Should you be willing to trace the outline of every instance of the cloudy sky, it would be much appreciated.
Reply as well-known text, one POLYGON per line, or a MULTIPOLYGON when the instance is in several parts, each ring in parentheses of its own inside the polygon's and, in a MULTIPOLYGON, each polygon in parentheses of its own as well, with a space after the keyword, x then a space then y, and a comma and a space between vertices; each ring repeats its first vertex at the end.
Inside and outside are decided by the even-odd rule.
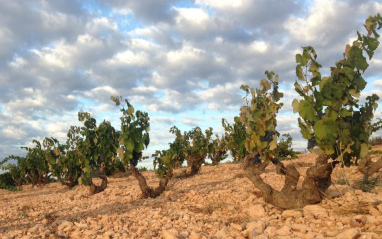
MULTIPOLYGON (((297 116, 292 112, 291 101, 298 96, 294 91, 293 84, 295 80, 295 54, 301 52, 301 46, 314 46, 318 54, 318 60, 323 66, 323 71, 327 73, 330 66, 342 58, 346 44, 355 40, 357 30, 364 32, 362 24, 367 17, 382 11, 382 2, 371 0, 281 0, 106 0, 0 0, 0 160, 11 154, 24 155, 19 146, 30 145, 31 140, 54 136, 64 143, 70 125, 78 125, 77 111, 89 111, 100 122, 106 118, 118 129, 120 113, 110 100, 110 95, 121 95, 128 98, 136 108, 148 112, 151 119, 151 143, 145 155, 150 155, 155 149, 165 149, 173 137, 168 131, 174 124, 185 131, 199 125, 202 129, 212 126, 217 133, 222 133, 221 118, 231 121, 238 113, 243 101, 239 85, 246 84, 256 88, 265 70, 273 70, 280 76, 281 88, 285 95, 282 100, 285 104, 278 117, 278 132, 293 135, 295 149, 303 149, 306 145, 297 128, 297 116)), ((380 47, 365 74, 369 85, 360 97, 364 98, 372 93, 382 93, 382 51, 380 47)), ((375 116, 381 117, 381 107, 375 116)))

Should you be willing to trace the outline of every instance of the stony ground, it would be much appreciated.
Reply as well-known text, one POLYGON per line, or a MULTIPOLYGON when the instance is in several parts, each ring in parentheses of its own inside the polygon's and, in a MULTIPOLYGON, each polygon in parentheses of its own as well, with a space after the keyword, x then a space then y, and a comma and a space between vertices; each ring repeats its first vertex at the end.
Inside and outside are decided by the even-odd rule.
MULTIPOLYGON (((0 190, 0 235, 4 238, 188 238, 351 238, 382 238, 382 185, 378 182, 376 186, 362 182, 362 176, 355 167, 349 168, 336 168, 333 174, 333 183, 322 203, 295 210, 281 210, 263 201, 261 194, 245 176, 239 164, 222 164, 218 166, 204 166, 199 174, 190 178, 176 178, 170 183, 167 192, 155 199, 141 199, 137 182, 133 177, 110 178, 108 188, 100 194, 89 196, 87 187, 79 186, 73 189, 69 189, 57 183, 50 184, 40 188, 25 186, 22 191, 14 192, 0 190), (360 188, 371 191, 364 193, 360 188)), ((281 189, 283 185, 283 177, 276 174, 274 166, 269 166, 266 173, 262 175, 273 187, 281 189)), ((302 175, 314 161, 314 154, 301 154, 298 159, 286 163, 296 163, 302 175)), ((144 172, 150 185, 156 186, 158 181, 153 172, 144 172)))

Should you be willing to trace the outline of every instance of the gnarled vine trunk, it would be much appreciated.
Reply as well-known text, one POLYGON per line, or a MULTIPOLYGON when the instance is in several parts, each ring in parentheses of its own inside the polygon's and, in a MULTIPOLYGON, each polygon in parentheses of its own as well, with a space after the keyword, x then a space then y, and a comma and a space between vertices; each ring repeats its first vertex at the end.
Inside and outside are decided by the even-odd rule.
POLYGON ((148 186, 145 178, 137 168, 132 164, 130 166, 131 174, 138 180, 139 186, 142 192, 142 197, 145 198, 155 198, 162 194, 171 179, 173 175, 172 169, 168 169, 165 176, 160 179, 159 185, 158 187, 154 189, 148 186))
POLYGON ((213 165, 218 165, 222 160, 222 159, 226 152, 225 150, 219 150, 216 154, 216 156, 214 157, 210 155, 210 159, 211 159, 213 165))
POLYGON ((200 170, 201 167, 204 162, 205 156, 201 157, 190 157, 187 161, 188 165, 190 168, 190 173, 186 176, 193 176, 197 174, 200 170))
POLYGON ((375 162, 372 161, 370 155, 365 156, 367 157, 362 158, 359 162, 358 167, 359 171, 365 175, 365 177, 367 177, 371 176, 375 173, 379 171, 382 167, 382 158, 381 158, 375 162))
POLYGON ((285 167, 279 160, 275 159, 271 161, 277 166, 277 172, 281 174, 285 175, 285 184, 281 191, 276 190, 268 184, 264 182, 260 175, 265 172, 265 168, 268 166, 269 162, 262 162, 255 165, 252 160, 257 154, 253 153, 246 156, 243 160, 243 168, 244 166, 246 176, 251 180, 256 188, 260 190, 265 201, 283 209, 292 209, 301 208, 307 205, 314 204, 321 202, 323 198, 323 194, 331 184, 331 175, 336 163, 328 163, 329 156, 319 156, 316 160, 316 164, 307 169, 306 176, 302 184, 302 188, 298 190, 297 186, 300 176, 300 174, 294 165, 290 164, 285 167))
POLYGON ((62 185, 69 186, 67 187, 73 188, 73 187, 78 185, 79 183, 78 177, 74 179, 75 178, 71 175, 70 174, 67 180, 69 181, 64 181, 63 179, 59 179, 59 181, 60 181, 62 185))
POLYGON ((99 193, 103 191, 107 188, 107 184, 108 182, 105 170, 106 168, 106 166, 103 162, 100 167, 99 174, 99 176, 98 177, 102 179, 101 185, 99 186, 95 185, 91 179, 91 183, 90 188, 90 193, 93 194, 99 193))
POLYGON ((173 168, 176 169, 180 168, 182 166, 182 162, 180 161, 175 161, 173 168))

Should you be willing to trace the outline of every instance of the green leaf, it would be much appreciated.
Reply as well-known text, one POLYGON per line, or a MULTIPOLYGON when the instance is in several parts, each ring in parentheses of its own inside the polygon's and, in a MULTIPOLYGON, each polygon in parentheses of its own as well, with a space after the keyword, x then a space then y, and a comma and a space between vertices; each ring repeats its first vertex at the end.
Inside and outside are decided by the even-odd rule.
MULTIPOLYGON (((330 95, 330 91, 331 87, 330 87, 332 84, 332 78, 328 77, 323 77, 319 85, 320 87, 320 92, 322 93, 326 93, 330 95), (325 87, 329 87, 328 88, 324 90, 325 87), (328 93, 328 89, 329 91, 328 93)), ((326 94, 323 95, 326 96, 326 94)))
POLYGON ((320 155, 321 155, 325 153, 326 152, 319 148, 315 148, 313 149, 309 149, 311 153, 312 152, 313 154, 320 155))
POLYGON ((297 82, 295 82, 294 87, 295 85, 295 89, 296 91, 299 95, 304 97, 306 94, 305 94, 303 89, 301 85, 297 82))
POLYGON ((368 145, 364 143, 362 145, 361 143, 360 158, 363 158, 368 155, 368 145))
POLYGON ((135 111, 133 106, 131 105, 130 104, 127 111, 129 115, 133 115, 135 111))
POLYGON ((277 135, 273 135, 273 138, 269 145, 269 149, 271 150, 275 150, 277 146, 277 135))
POLYGON ((363 78, 363 77, 359 75, 355 77, 354 82, 357 86, 359 91, 361 91, 366 87, 367 83, 363 78))
POLYGON ((292 103, 293 111, 293 113, 298 113, 299 111, 299 107, 300 105, 299 100, 295 99, 294 99, 292 103))
POLYGON ((318 71, 321 66, 321 65, 316 62, 317 61, 312 60, 311 65, 310 64, 309 70, 310 72, 314 72, 318 71))
POLYGON ((248 85, 241 85, 240 89, 248 93, 249 93, 249 89, 248 91, 249 87, 248 85))
POLYGON ((353 46, 349 51, 349 57, 351 64, 359 70, 364 71, 368 68, 369 64, 367 62, 365 57, 363 56, 362 51, 359 47, 355 46, 353 46))
POLYGON ((302 122, 301 118, 298 118, 298 122, 303 138, 308 140, 312 138, 312 133, 310 129, 307 125, 302 122))
POLYGON ((346 76, 348 79, 353 80, 355 73, 353 69, 347 66, 345 66, 342 70, 342 71, 346 76))
POLYGON ((303 67, 304 66, 308 63, 308 60, 300 54, 296 54, 296 63, 300 63, 303 67))
POLYGON ((262 89, 266 91, 270 89, 271 87, 270 83, 266 80, 265 79, 261 79, 260 86, 262 89))
POLYGON ((316 113, 314 108, 313 103, 308 100, 302 100, 300 101, 299 112, 301 117, 306 120, 313 121, 317 120, 319 118, 314 114, 316 113))
POLYGON ((136 151, 138 153, 142 152, 144 150, 144 146, 143 143, 139 143, 138 145, 137 143, 134 149, 134 151, 136 151))
POLYGON ((303 58, 307 59, 306 60, 306 62, 307 62, 312 59, 310 53, 309 54, 309 49, 307 48, 305 48, 303 52, 303 58))
POLYGON ((360 97, 360 93, 353 89, 351 89, 349 90, 349 94, 350 94, 354 97, 359 98, 360 97))
POLYGON ((323 119, 325 120, 321 120, 317 121, 313 127, 315 135, 321 140, 335 142, 337 138, 340 131, 339 126, 333 119, 323 119))
POLYGON ((352 116, 352 112, 345 108, 343 108, 340 112, 340 116, 343 117, 347 117, 352 116))
POLYGON ((368 50, 373 51, 374 51, 378 48, 379 44, 379 41, 378 40, 371 37, 367 37, 366 39, 367 39, 368 50))
POLYGON ((128 139, 125 145, 127 151, 129 152, 133 152, 135 144, 134 143, 130 138, 129 141, 128 139))
POLYGON ((303 74, 303 70, 301 66, 299 65, 297 65, 296 68, 296 74, 299 80, 301 81, 305 81, 304 75, 303 74))

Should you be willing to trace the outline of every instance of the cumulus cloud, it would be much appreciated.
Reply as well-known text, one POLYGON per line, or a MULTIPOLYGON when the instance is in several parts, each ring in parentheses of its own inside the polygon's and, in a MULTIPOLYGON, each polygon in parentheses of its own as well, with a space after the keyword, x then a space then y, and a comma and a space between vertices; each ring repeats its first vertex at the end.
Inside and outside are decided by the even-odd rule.
MULTIPOLYGON (((301 52, 301 46, 313 45, 318 53, 318 61, 324 66, 323 73, 327 73, 330 66, 342 58, 345 45, 355 39, 357 30, 362 31, 362 21, 369 15, 382 11, 382 5, 379 1, 369 0, 364 1, 316 0, 302 2, 291 0, 280 1, 272 0, 198 0, 190 2, 171 0, 160 1, 150 0, 71 1, 69 5, 66 0, 48 1, 31 0, 26 2, 0 0, 0 109, 0 141, 10 147, 0 146, 0 159, 8 154, 18 152, 16 148, 34 139, 52 135, 64 141, 68 127, 72 124, 77 124, 77 112, 86 110, 96 117, 98 122, 109 119, 118 128, 120 113, 110 100, 111 95, 124 95, 138 109, 149 112, 152 122, 151 142, 150 151, 166 146, 173 136, 168 131, 173 124, 189 129, 198 125, 204 129, 210 126, 222 133, 221 118, 234 118, 243 102, 243 94, 239 88, 242 83, 256 88, 265 70, 272 70, 280 75, 280 81, 285 95, 282 100, 284 104, 279 117, 279 131, 292 133, 297 145, 305 145, 296 126, 296 116, 291 114, 292 109, 290 104, 294 98, 298 97, 291 86, 295 80, 295 54, 301 52)), ((378 49, 365 76, 376 89, 372 92, 378 93, 382 85, 381 80, 382 50, 378 49)))

